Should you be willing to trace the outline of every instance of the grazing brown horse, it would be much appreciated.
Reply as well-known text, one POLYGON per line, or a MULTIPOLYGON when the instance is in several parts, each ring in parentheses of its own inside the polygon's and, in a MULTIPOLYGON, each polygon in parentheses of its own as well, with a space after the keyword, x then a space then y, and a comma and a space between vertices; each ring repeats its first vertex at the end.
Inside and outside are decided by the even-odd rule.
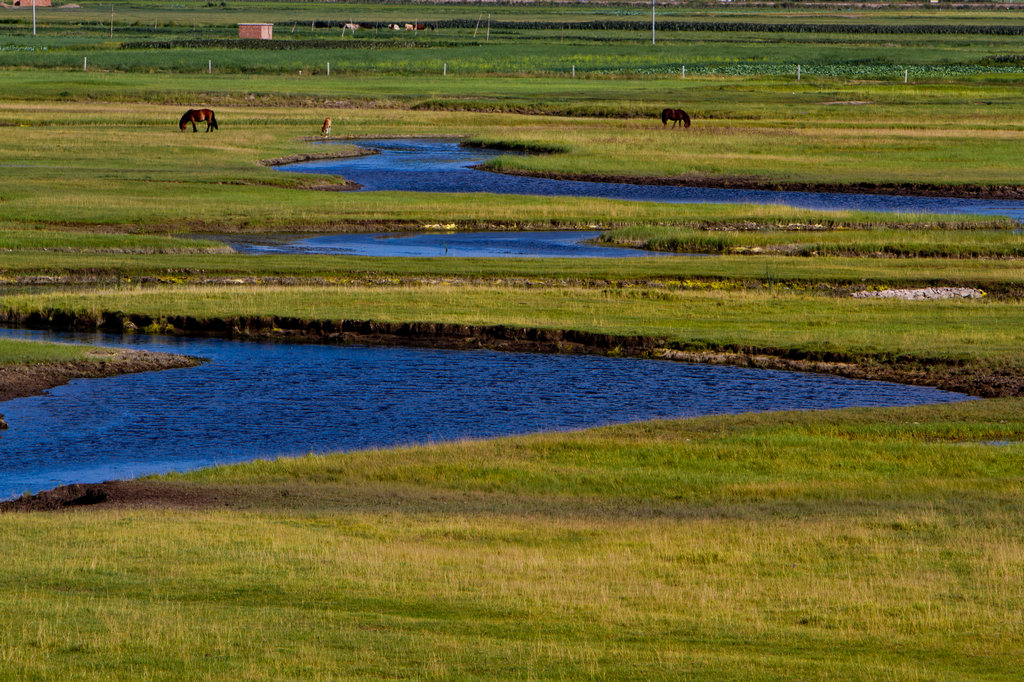
POLYGON ((673 121, 673 129, 679 122, 683 122, 683 127, 689 128, 691 124, 690 118, 686 112, 680 109, 665 108, 660 115, 664 126, 669 120, 673 121))
POLYGON ((196 123, 206 121, 207 125, 206 133, 219 128, 213 111, 209 109, 196 109, 198 110, 189 109, 181 118, 179 122, 179 128, 183 133, 190 122, 193 128, 193 132, 197 132, 196 123))
POLYGON ((327 117, 324 121, 321 131, 322 136, 331 136, 331 118, 327 117))

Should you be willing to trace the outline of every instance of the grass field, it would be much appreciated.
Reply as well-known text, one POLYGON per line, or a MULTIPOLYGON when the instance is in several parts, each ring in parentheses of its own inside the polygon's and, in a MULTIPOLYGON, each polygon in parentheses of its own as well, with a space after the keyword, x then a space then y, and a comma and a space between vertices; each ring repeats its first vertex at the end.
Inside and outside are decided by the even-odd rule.
POLYGON ((684 676, 730 679, 1014 679, 1022 646, 1020 634, 1022 553, 1019 442, 1024 425, 1019 399, 908 409, 752 415, 630 425, 584 432, 252 464, 203 471, 159 483, 160 488, 216 494, 219 508, 81 510, 73 513, 0 515, 9 560, 0 580, 0 654, 10 677, 145 679, 180 677, 481 679, 488 678, 677 679, 684 676))
MULTIPOLYGON (((618 225, 636 223, 718 223, 747 220, 885 224, 943 221, 753 207, 731 208, 603 200, 469 195, 296 191, 337 187, 337 179, 283 172, 258 165, 258 161, 318 150, 302 137, 317 133, 324 114, 335 115, 335 132, 350 136, 445 135, 529 145, 561 145, 567 153, 501 157, 494 166, 557 173, 689 178, 751 178, 764 182, 922 184, 955 191, 958 186, 997 186, 1014 183, 1013 142, 1023 134, 1010 121, 998 132, 979 130, 975 146, 954 142, 963 132, 951 124, 944 129, 911 131, 892 126, 837 132, 843 121, 814 124, 772 140, 770 155, 764 137, 786 123, 739 124, 711 121, 682 138, 651 119, 576 119, 567 134, 564 118, 482 113, 355 109, 340 113, 317 107, 219 109, 220 130, 212 134, 179 133, 175 123, 181 112, 178 106, 47 103, 9 103, 0 107, 0 159, 19 180, 4 187, 0 225, 8 227, 82 228, 129 231, 318 231, 362 224, 415 226, 441 222, 468 225, 618 225), (47 191, 59 177, 61 193, 47 191), (958 171, 954 178, 947 172, 954 161, 958 171), (902 154, 880 151, 895 145, 902 154)), ((956 227, 973 221, 947 218, 945 223, 956 227)))
MULTIPOLYGON (((498 148, 548 151, 493 161, 497 170, 557 175, 824 185, 874 184, 951 193, 1020 191, 1024 129, 1019 10, 719 6, 715 3, 660 7, 657 45, 651 45, 649 7, 618 4, 516 5, 192 1, 148 6, 118 0, 77 10, 41 9, 35 37, 28 9, 2 10, 0 43, 0 309, 226 317, 241 315, 539 327, 654 337, 671 346, 872 363, 1020 385, 1023 278, 1020 225, 1004 218, 796 210, 783 206, 642 204, 594 199, 337 191, 343 180, 268 169, 260 161, 321 151, 310 142, 328 114, 339 137, 447 135, 498 148), (708 256, 623 259, 424 259, 238 255, 194 233, 410 230, 449 222, 464 228, 613 228, 604 239, 708 256), (935 284, 982 287, 982 300, 910 302, 850 299, 850 290, 935 284), (216 108, 221 129, 208 135, 178 132, 180 112, 199 103, 216 108), (237 22, 274 21, 274 44, 238 43, 237 22), (670 132, 654 116, 667 104, 689 110, 695 126, 670 132), (390 22, 432 24, 424 32, 383 31, 390 22), (378 26, 345 34, 346 21, 378 26)), ((1020 397, 907 408, 756 414, 631 424, 584 431, 249 463, 137 481, 148 504, 108 503, 51 513, 0 513, 0 679, 1017 679, 1023 652, 1024 537, 1021 462, 1024 404, 1020 397)), ((80 358, 67 346, 1 342, 0 365, 80 358)))
POLYGON ((822 352, 832 351, 871 356, 908 355, 922 358, 996 359, 1012 363, 1024 339, 1024 312, 1017 301, 876 301, 780 291, 693 290, 672 292, 629 289, 525 288, 465 285, 461 286, 323 287, 188 287, 171 290, 126 288, 63 294, 32 294, 7 296, 6 307, 17 310, 49 309, 88 312, 117 311, 162 317, 190 315, 205 318, 270 315, 297 317, 316 320, 373 319, 388 322, 417 321, 583 330, 622 336, 645 335, 676 343, 705 343, 712 347, 745 345, 822 352))
POLYGON ((0 339, 0 365, 11 365, 28 364, 44 362, 62 362, 87 359, 88 347, 74 345, 42 343, 4 339, 0 339))

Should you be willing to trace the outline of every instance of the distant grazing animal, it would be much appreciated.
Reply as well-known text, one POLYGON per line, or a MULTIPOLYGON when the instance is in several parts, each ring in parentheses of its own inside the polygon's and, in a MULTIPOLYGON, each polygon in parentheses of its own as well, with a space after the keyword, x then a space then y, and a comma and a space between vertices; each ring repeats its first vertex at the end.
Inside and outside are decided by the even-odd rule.
POLYGON ((347 23, 342 27, 349 30, 354 31, 360 28, 360 25, 355 23, 347 23))
POLYGON ((321 132, 321 136, 330 136, 331 132, 331 124, 332 122, 330 117, 328 117, 324 120, 321 132))
POLYGON ((415 30, 415 26, 412 24, 405 23, 407 24, 404 24, 404 30, 410 31, 415 30))
POLYGON ((179 122, 179 128, 183 133, 191 122, 193 128, 193 132, 197 132, 196 123, 206 121, 207 125, 206 133, 219 128, 213 111, 209 109, 196 109, 198 110, 189 109, 181 118, 179 122))
POLYGON ((673 129, 679 122, 683 122, 683 127, 689 128, 691 124, 690 118, 686 112, 680 109, 665 108, 660 115, 664 126, 669 120, 673 121, 673 129))

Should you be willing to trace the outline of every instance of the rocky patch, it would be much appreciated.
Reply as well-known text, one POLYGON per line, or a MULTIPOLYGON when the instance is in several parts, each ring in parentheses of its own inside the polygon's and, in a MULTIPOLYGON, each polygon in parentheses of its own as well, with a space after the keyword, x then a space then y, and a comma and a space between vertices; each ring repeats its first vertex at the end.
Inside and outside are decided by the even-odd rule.
POLYGON ((858 291, 851 294, 852 298, 871 298, 913 300, 975 299, 984 297, 986 293, 980 289, 963 287, 925 287, 927 288, 866 290, 858 291))

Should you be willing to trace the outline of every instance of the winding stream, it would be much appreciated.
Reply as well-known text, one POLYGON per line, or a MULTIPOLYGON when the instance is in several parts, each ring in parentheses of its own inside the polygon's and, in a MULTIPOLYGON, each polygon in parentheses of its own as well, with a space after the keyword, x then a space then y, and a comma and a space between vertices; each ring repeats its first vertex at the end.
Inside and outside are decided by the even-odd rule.
MULTIPOLYGON (((198 368, 118 376, 101 380, 77 380, 41 396, 8 401, 1 406, 11 429, 0 433, 0 499, 72 482, 88 482, 194 468, 249 459, 581 428, 654 418, 773 410, 905 405, 966 400, 968 396, 927 388, 820 375, 604 357, 247 342, 143 336, 75 335, 0 329, 0 336, 135 347, 201 356, 211 361, 198 368)), ((281 168, 286 171, 342 175, 369 190, 391 190, 581 196, 664 202, 775 203, 822 209, 997 214, 1024 220, 1024 202, 844 194, 726 190, 550 180, 493 174, 468 168, 503 152, 461 148, 455 140, 359 140, 380 154, 353 159, 307 162, 281 168)), ((508 232, 416 235, 322 235, 301 239, 231 240, 249 252, 345 253, 398 256, 638 256, 646 253, 586 245, 593 233, 508 232)))
POLYGON ((256 237, 232 235, 219 238, 240 253, 344 254, 349 255, 395 257, 492 257, 612 258, 678 255, 635 249, 598 246, 588 243, 601 233, 594 231, 497 231, 499 232, 349 233, 320 235, 296 239, 295 235, 262 236, 256 237))
POLYGON ((936 389, 823 375, 592 356, 249 342, 227 340, 59 333, 0 329, 1 337, 65 341, 181 353, 210 358, 200 367, 74 381, 45 395, 8 401, 0 405, 11 430, 0 432, 0 499, 74 482, 91 482, 261 458, 581 428, 654 418, 772 410, 904 405, 967 400, 967 396, 936 389))
POLYGON ((1024 221, 1024 201, 931 197, 701 188, 591 182, 519 177, 477 170, 469 167, 509 152, 460 147, 456 139, 374 139, 349 141, 358 146, 376 151, 374 155, 346 159, 311 161, 278 167, 281 171, 339 175, 358 183, 367 191, 470 192, 548 196, 594 197, 640 201, 679 203, 729 203, 780 204, 797 207, 833 210, 843 209, 892 212, 1003 215, 1024 221))

